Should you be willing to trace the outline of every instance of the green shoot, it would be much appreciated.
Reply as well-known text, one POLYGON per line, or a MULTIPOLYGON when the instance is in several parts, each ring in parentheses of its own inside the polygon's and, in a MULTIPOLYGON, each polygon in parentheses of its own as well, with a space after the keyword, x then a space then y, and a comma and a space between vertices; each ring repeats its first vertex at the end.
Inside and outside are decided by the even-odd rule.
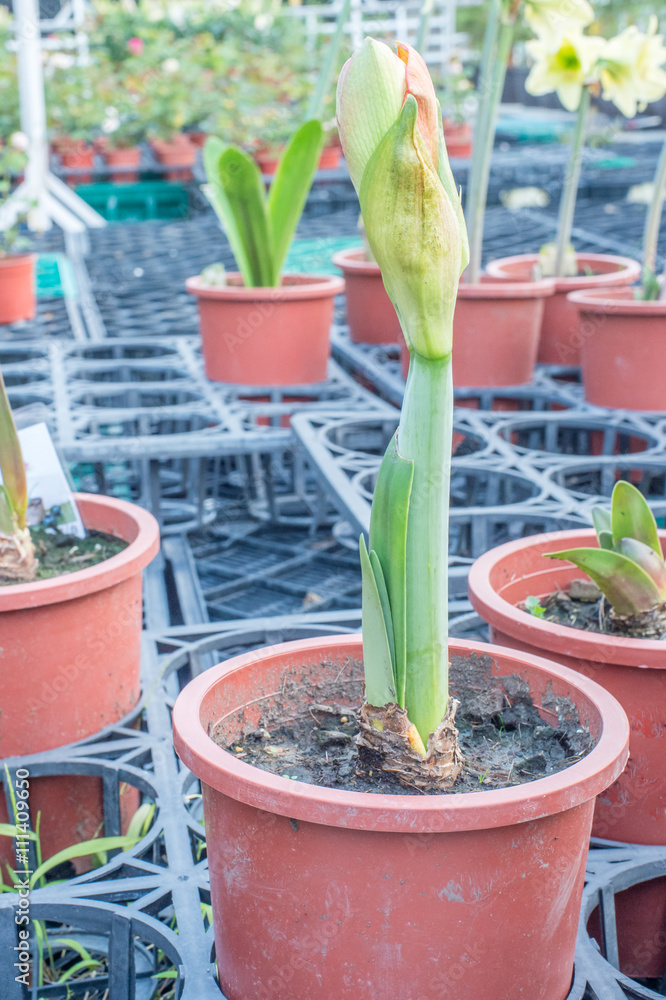
POLYGON ((618 615, 637 615, 645 613, 666 602, 666 568, 654 516, 643 495, 631 483, 620 481, 614 486, 610 511, 597 507, 593 509, 593 521, 599 544, 598 548, 584 547, 546 554, 548 558, 566 559, 584 571, 598 586, 618 615))

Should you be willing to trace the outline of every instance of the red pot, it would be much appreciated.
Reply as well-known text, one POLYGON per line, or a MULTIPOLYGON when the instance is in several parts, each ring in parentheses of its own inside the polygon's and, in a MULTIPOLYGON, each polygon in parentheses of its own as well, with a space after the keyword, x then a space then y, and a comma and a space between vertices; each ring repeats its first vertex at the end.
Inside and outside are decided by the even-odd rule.
MULTIPOLYGON (((107 166, 112 167, 122 167, 127 168, 140 166, 142 155, 142 149, 137 145, 136 147, 126 148, 108 149, 103 152, 103 159, 107 166)), ((114 183, 136 183, 139 179, 139 174, 137 170, 124 170, 111 173, 110 180, 114 183)))
POLYGON ((209 133, 199 130, 187 132, 187 136, 191 144, 198 148, 203 148, 209 136, 209 133))
MULTIPOLYGON (((532 381, 536 360, 540 329, 545 301, 554 294, 555 286, 553 279, 534 281, 498 283, 484 280, 477 284, 460 283, 453 324, 453 382, 455 387, 484 387, 528 384, 532 381)), ((406 378, 409 364, 409 353, 404 345, 402 354, 403 372, 406 378)))
POLYGON ((374 262, 368 261, 364 249, 342 251, 335 254, 332 259, 334 264, 344 272, 346 307, 351 340, 357 343, 383 344, 390 343, 404 343, 401 327, 394 307, 385 289, 379 266, 374 262))
MULTIPOLYGON (((3 756, 23 756, 83 740, 128 714, 140 697, 140 646, 142 619, 142 569, 151 561, 159 546, 159 527, 154 517, 142 508, 114 498, 79 494, 75 496, 85 525, 131 542, 126 549, 101 564, 48 580, 0 587, 0 633, 2 637, 2 669, 0 673, 0 744, 3 756)), ((44 850, 48 855, 93 833, 103 818, 101 779, 62 776, 35 779, 30 788, 30 804, 33 820, 41 809, 44 850)))
POLYGON ((473 134, 471 125, 468 123, 456 123, 447 119, 443 120, 444 137, 447 150, 449 157, 470 158, 472 150, 472 140, 473 134))
POLYGON ((666 411, 666 390, 663 374, 666 369, 666 301, 642 301, 634 299, 632 288, 586 290, 571 293, 568 298, 570 304, 579 310, 581 338, 581 362, 585 399, 596 405, 629 410, 666 411))
MULTIPOLYGON (((602 684, 624 707, 631 725, 630 756, 628 766, 617 782, 597 799, 592 835, 618 841, 647 844, 666 844, 666 779, 664 770, 666 721, 666 648, 663 642, 601 635, 544 621, 515 607, 529 596, 543 597, 585 575, 570 563, 544 559, 543 553, 596 544, 596 534, 589 529, 538 535, 506 543, 481 556, 472 566, 469 576, 469 597, 474 608, 490 625, 491 641, 529 653, 547 656, 602 684)), ((657 939, 661 929, 658 907, 643 905, 649 888, 638 887, 623 895, 622 936, 630 933, 642 950, 636 951, 625 942, 623 954, 634 975, 661 977, 666 960, 666 941, 646 956, 642 943, 657 939)), ((666 885, 661 885, 661 913, 666 909, 666 885)), ((666 532, 660 532, 663 547, 666 552, 666 532)))
POLYGON ((273 175, 277 170, 279 163, 280 156, 282 151, 280 151, 276 154, 267 149, 262 151, 261 149, 254 152, 253 156, 263 175, 273 175))
POLYGON ((81 141, 74 146, 63 146, 60 155, 62 166, 69 169, 75 169, 77 173, 69 175, 66 179, 68 184, 73 185, 91 183, 92 177, 90 171, 94 166, 95 150, 81 141))
POLYGON ((245 385, 304 385, 324 381, 327 376, 330 331, 335 296, 344 292, 344 281, 337 277, 296 275, 284 275, 282 286, 275 288, 244 288, 240 274, 227 275, 230 284, 225 287, 205 287, 198 276, 187 279, 186 289, 197 298, 206 377, 212 380, 245 385))
POLYGON ((38 255, 32 254, 25 254, 16 256, 0 257, 0 324, 8 324, 20 321, 34 319, 36 312, 35 279, 35 266, 38 255))
MULTIPOLYGON (((537 362, 565 365, 580 365, 580 349, 583 339, 579 329, 577 307, 566 300, 569 292, 596 287, 608 287, 630 285, 640 277, 641 268, 638 262, 625 257, 587 253, 576 255, 581 269, 589 268, 593 271, 593 275, 555 279, 555 294, 545 304, 537 362)), ((500 259, 489 264, 486 271, 492 278, 507 281, 530 281, 539 258, 538 254, 525 254, 500 259)))
POLYGON ((216 745, 208 734, 212 728, 230 742, 257 721, 289 682, 293 712, 304 715, 325 682, 337 686, 341 705, 360 704, 362 693, 361 636, 310 638, 242 655, 201 674, 182 691, 174 710, 174 741, 183 762, 202 779, 217 957, 222 990, 230 1000, 352 1000, 393 997, 460 1000, 564 999, 570 988, 579 909, 594 796, 612 783, 625 765, 628 722, 616 701, 597 685, 550 662, 490 646, 458 640, 451 643, 452 654, 491 656, 493 673, 524 676, 537 703, 551 691, 571 698, 599 741, 592 753, 565 771, 516 788, 445 796, 374 795, 315 786, 263 772, 216 745))
POLYGON ((318 169, 323 170, 334 170, 340 167, 342 159, 342 150, 341 146, 336 144, 324 147, 321 153, 318 165, 318 169))
POLYGON ((170 168, 164 172, 165 179, 169 181, 191 181, 193 176, 192 169, 196 161, 197 147, 191 143, 187 135, 179 134, 168 141, 162 140, 152 140, 151 147, 157 162, 170 168))

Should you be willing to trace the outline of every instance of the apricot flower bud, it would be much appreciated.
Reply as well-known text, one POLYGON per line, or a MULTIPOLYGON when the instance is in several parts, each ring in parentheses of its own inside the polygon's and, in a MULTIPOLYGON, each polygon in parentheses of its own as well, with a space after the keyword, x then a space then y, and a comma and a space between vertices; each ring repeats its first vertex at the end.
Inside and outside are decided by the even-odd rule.
POLYGON ((397 44, 397 55, 383 43, 368 39, 346 65, 338 83, 338 125, 350 175, 358 193, 368 242, 382 273, 385 287, 395 307, 409 349, 428 359, 442 359, 452 352, 451 330, 459 277, 468 261, 466 230, 459 198, 451 173, 443 137, 441 112, 426 65, 413 47, 397 44))

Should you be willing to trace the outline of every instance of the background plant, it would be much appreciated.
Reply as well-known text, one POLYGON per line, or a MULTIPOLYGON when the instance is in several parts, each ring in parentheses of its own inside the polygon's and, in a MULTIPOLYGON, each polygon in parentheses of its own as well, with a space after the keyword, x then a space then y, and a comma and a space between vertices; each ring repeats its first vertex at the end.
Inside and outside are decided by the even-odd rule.
POLYGON ((34 547, 26 522, 28 498, 24 461, 3 377, 0 370, 0 470, 2 477, 0 488, 0 580, 17 583, 29 582, 34 578, 37 568, 34 547))

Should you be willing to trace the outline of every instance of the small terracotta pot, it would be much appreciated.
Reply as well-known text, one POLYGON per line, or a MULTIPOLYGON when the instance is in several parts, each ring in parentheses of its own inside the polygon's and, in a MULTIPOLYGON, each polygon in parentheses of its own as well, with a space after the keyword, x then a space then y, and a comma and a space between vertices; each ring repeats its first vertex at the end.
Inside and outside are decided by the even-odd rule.
MULTIPOLYGON (((469 573, 469 597, 474 608, 489 624, 492 641, 527 653, 547 656, 602 684, 623 705, 631 725, 629 765, 618 781, 597 799, 592 835, 616 841, 647 844, 666 844, 666 775, 664 767, 664 734, 666 730, 666 645, 659 640, 641 640, 593 633, 542 620, 516 607, 529 596, 543 597, 559 589, 566 590, 573 579, 586 576, 569 562, 547 560, 543 554, 573 547, 596 545, 596 534, 589 529, 538 535, 503 544, 477 559, 469 573)), ((657 940, 662 927, 657 925, 659 909, 643 907, 643 890, 638 887, 625 895, 623 924, 639 942, 657 940)), ((666 962, 666 941, 647 955, 643 950, 626 958, 633 969, 641 962, 640 976, 661 976, 666 962)), ((662 885, 662 910, 666 903, 666 885, 662 885)), ((660 532, 662 547, 666 551, 666 532, 660 532)))
POLYGON ((631 288, 624 287, 578 291, 567 296, 569 303, 579 310, 582 341, 581 361, 585 400, 596 405, 629 410, 666 411, 666 386, 664 382, 666 367, 666 301, 643 301, 635 299, 631 288))
POLYGON ((334 265, 342 270, 344 275, 346 307, 351 340, 357 343, 383 344, 404 342, 400 325, 393 305, 385 289, 379 266, 374 262, 368 261, 363 249, 337 252, 332 258, 334 265))
MULTIPOLYGON (((530 383, 533 377, 545 301, 554 295, 555 284, 552 278, 535 281, 499 283, 482 279, 480 283, 459 285, 453 328, 453 383, 455 387, 477 387, 519 385, 530 383)), ((403 345, 402 356, 403 373, 406 377, 409 365, 409 353, 403 345)))
POLYGON ((91 147, 82 142, 74 145, 66 145, 61 148, 60 158, 62 167, 76 169, 77 173, 67 176, 66 181, 71 186, 91 183, 92 175, 89 171, 94 167, 95 150, 91 147))
POLYGON ((270 176, 276 173, 279 162, 281 151, 276 153, 268 149, 259 149, 252 154, 263 175, 270 176))
POLYGON ((175 182, 180 181, 191 181, 193 176, 192 169, 196 161, 197 147, 191 143, 187 135, 177 134, 170 141, 162 140, 155 140, 151 141, 151 147, 158 163, 171 168, 165 171, 164 176, 166 180, 175 182))
POLYGON ((245 385, 304 385, 325 381, 327 374, 331 325, 335 296, 345 291, 342 278, 324 276, 284 275, 282 286, 275 288, 244 288, 240 274, 227 274, 229 285, 221 288, 203 285, 199 276, 187 279, 186 289, 197 298, 206 377, 212 380, 245 385))
MULTIPOLYGON (((142 571, 159 549, 159 528, 154 516, 142 508, 110 497, 75 494, 85 527, 115 535, 129 542, 127 549, 98 565, 47 580, 0 587, 0 633, 2 637, 2 669, 0 673, 0 744, 3 756, 25 756, 84 739, 122 718, 136 705, 140 695, 140 649, 142 618, 142 571)), ((31 785, 30 806, 33 819, 42 811, 43 845, 47 854, 92 835, 103 819, 101 779, 65 775, 38 779, 31 785)))
POLYGON ((324 689, 342 705, 357 706, 362 699, 362 639, 359 635, 309 639, 271 647, 238 657, 201 674, 179 695, 173 714, 175 746, 183 761, 202 781, 216 944, 221 987, 228 999, 357 1000, 361 997, 452 998, 459 1000, 516 1000, 518 996, 563 1000, 570 989, 577 927, 594 796, 616 779, 625 764, 629 725, 618 703, 599 686, 551 662, 479 643, 457 640, 449 646, 452 656, 489 656, 493 675, 517 674, 526 680, 536 704, 549 695, 570 697, 599 743, 589 755, 562 772, 518 787, 474 793, 414 796, 359 793, 308 784, 261 771, 218 746, 208 734, 213 731, 227 744, 254 727, 288 682, 292 712, 303 715, 324 689))
MULTIPOLYGON (((142 157, 142 151, 140 146, 127 148, 108 149, 103 152, 103 159, 107 166, 114 167, 139 167, 142 157)), ((136 183, 139 179, 139 175, 138 171, 134 171, 122 170, 124 171, 112 172, 109 179, 114 183, 136 183)))
POLYGON ((342 157, 342 147, 338 144, 333 144, 325 146, 321 153, 318 165, 318 170, 331 170, 340 168, 342 157))
MULTIPOLYGON (((630 285, 640 277, 641 268, 639 263, 629 258, 618 256, 585 253, 577 255, 580 270, 590 269, 594 274, 575 277, 555 279, 555 294, 545 304, 537 362, 573 366, 580 364, 580 350, 583 339, 579 329, 577 307, 567 300, 568 292, 598 287, 607 287, 630 285)), ((530 281, 539 258, 538 254, 524 254, 500 259, 490 263, 487 268, 488 274, 496 280, 513 281, 530 281)))
POLYGON ((33 319, 36 313, 35 274, 36 254, 25 254, 0 258, 0 324, 8 324, 20 321, 33 319))
POLYGON ((456 123, 448 119, 443 120, 444 137, 447 150, 449 157, 468 158, 471 156, 472 148, 472 140, 473 134, 471 125, 465 122, 461 123, 456 123))
POLYGON ((191 144, 198 148, 203 148, 210 134, 201 130, 195 130, 187 133, 186 134, 191 144))

